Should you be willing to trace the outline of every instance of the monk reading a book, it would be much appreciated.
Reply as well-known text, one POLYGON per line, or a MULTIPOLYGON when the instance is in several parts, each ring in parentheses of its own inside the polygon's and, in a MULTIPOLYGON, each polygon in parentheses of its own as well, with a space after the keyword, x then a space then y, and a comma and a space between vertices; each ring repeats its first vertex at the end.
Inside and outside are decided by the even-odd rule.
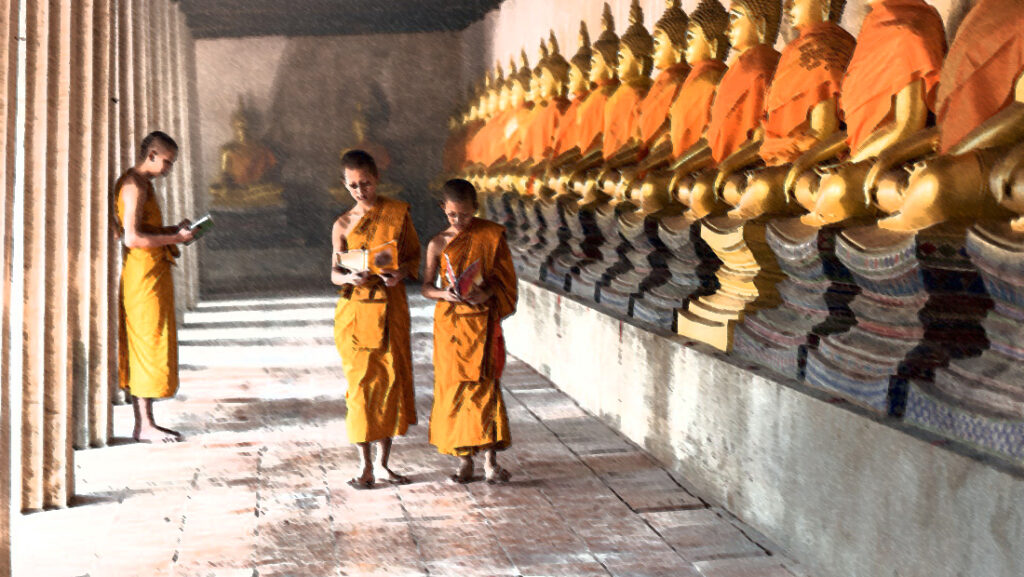
POLYGON ((442 453, 459 457, 461 466, 451 480, 460 483, 473 481, 475 455, 483 451, 486 480, 491 484, 508 482, 511 474, 497 463, 496 452, 507 448, 511 442, 506 408, 500 388, 500 380, 505 360, 505 351, 500 322, 515 311, 517 299, 517 281, 503 227, 490 221, 473 217, 478 207, 476 189, 464 179, 448 180, 442 190, 442 207, 451 226, 429 242, 422 295, 437 301, 434 318, 434 402, 430 420, 430 441, 442 453), (434 282, 439 274, 441 278, 440 288, 434 282))
POLYGON ((358 446, 361 472, 348 483, 356 489, 372 488, 378 478, 393 484, 409 483, 408 479, 388 467, 393 436, 406 434, 409 425, 416 423, 410 341, 410 314, 403 279, 416 276, 420 258, 420 246, 406 203, 376 195, 378 172, 373 158, 362 150, 352 150, 342 156, 345 184, 357 203, 335 221, 332 233, 334 256, 332 263, 332 282, 341 287, 335 313, 334 336, 348 383, 346 395, 348 438, 358 446), (376 461, 371 461, 371 444, 377 444, 376 461))
POLYGON ((135 418, 133 437, 138 442, 174 442, 181 438, 176 431, 156 425, 152 412, 153 399, 174 397, 179 387, 178 350, 173 283, 171 269, 175 259, 180 254, 176 245, 191 241, 195 234, 186 219, 176 226, 163 226, 161 209, 151 180, 169 174, 177 157, 179 147, 169 135, 158 131, 145 136, 141 144, 137 163, 118 179, 115 185, 118 233, 123 239, 125 247, 120 294, 119 374, 121 387, 126 389, 131 396, 135 418))

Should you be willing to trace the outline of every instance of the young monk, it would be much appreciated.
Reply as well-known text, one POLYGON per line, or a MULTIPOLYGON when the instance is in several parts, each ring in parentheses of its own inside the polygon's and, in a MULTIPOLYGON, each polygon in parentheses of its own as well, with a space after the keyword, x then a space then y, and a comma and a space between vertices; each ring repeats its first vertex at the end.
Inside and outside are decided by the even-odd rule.
POLYGON ((335 220, 332 233, 334 252, 358 249, 376 249, 390 242, 395 242, 393 263, 377 274, 332 266, 332 282, 341 287, 335 313, 335 342, 341 358, 348 383, 346 395, 347 413, 346 423, 349 440, 357 445, 361 471, 347 483, 358 490, 372 488, 378 478, 393 484, 408 484, 409 479, 388 468, 393 436, 406 434, 408 426, 417 422, 414 398, 410 341, 410 314, 403 279, 416 276, 420 258, 420 246, 406 203, 378 196, 376 192, 379 176, 374 159, 364 151, 354 149, 341 157, 345 183, 357 204, 335 220), (371 461, 371 444, 377 444, 376 461, 371 461))
POLYGON ((434 354, 435 374, 434 401, 430 422, 430 441, 441 453, 460 457, 460 466, 451 479, 460 484, 474 480, 474 455, 483 451, 487 483, 506 483, 511 474, 497 463, 496 452, 510 446, 509 423, 499 381, 506 358, 500 322, 515 311, 517 296, 517 281, 503 226, 474 217, 478 207, 477 194, 471 183, 461 179, 448 180, 442 190, 442 207, 451 226, 429 242, 422 295, 437 301, 434 318, 434 354), (438 274, 441 278, 441 289, 434 284, 438 274))
POLYGON ((117 226, 126 248, 121 281, 120 308, 119 374, 121 387, 131 394, 135 420, 133 438, 139 442, 174 442, 181 439, 178 432, 156 425, 151 408, 154 399, 173 397, 179 386, 178 357, 173 282, 170 268, 179 253, 176 245, 191 240, 195 234, 188 228, 190 223, 187 219, 172 227, 163 226, 162 215, 152 182, 154 178, 165 176, 172 168, 178 153, 177 143, 165 133, 157 131, 149 134, 142 140, 137 163, 116 181, 115 185, 117 226))

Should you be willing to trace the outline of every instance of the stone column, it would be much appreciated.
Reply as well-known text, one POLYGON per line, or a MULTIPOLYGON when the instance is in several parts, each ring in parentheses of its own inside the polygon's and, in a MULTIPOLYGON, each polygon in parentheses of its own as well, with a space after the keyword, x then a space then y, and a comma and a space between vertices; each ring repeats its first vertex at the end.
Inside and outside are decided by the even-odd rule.
MULTIPOLYGON (((135 139, 133 145, 136 150, 140 142, 151 129, 149 105, 149 91, 148 84, 150 80, 149 53, 150 34, 147 2, 143 0, 125 0, 131 7, 131 28, 130 33, 132 37, 130 59, 125 65, 132 67, 133 95, 132 99, 128 106, 133 118, 135 139)), ((133 160, 128 166, 134 163, 134 155, 133 160)))
POLYGON ((135 56, 134 7, 135 0, 118 0, 117 15, 117 40, 118 56, 117 63, 118 105, 119 113, 118 117, 120 152, 119 174, 134 164, 138 144, 136 136, 135 76, 137 71, 134 65, 135 56))
MULTIPOLYGON (((109 74, 108 94, 109 126, 110 133, 107 140, 115 149, 108 153, 107 200, 107 209, 111 217, 108 221, 112 224, 116 210, 113 200, 113 185, 123 169, 123 155, 131 156, 133 148, 123 146, 122 141, 123 136, 122 111, 123 107, 121 75, 121 42, 126 35, 123 33, 122 8, 125 0, 104 0, 110 3, 109 74)), ((111 368, 108 377, 108 409, 106 427, 106 440, 113 438, 113 421, 110 415, 110 405, 121 400, 119 389, 118 355, 119 287, 121 264, 121 251, 120 242, 113 238, 111 227, 107 253, 108 261, 110 265, 107 278, 107 343, 107 366, 111 368)))
POLYGON ((4 152, 0 157, 0 277, 0 299, 2 303, 0 310, 0 577, 11 576, 10 537, 11 485, 11 375, 10 364, 12 356, 11 345, 11 302, 14 212, 14 169, 16 145, 15 137, 18 47, 17 43, 19 19, 18 2, 13 0, 0 0, 0 88, 3 92, 0 102, 0 147, 4 152))
MULTIPOLYGON (((201 162, 197 161, 201 149, 201 137, 198 113, 188 113, 198 110, 198 98, 196 91, 195 45, 191 33, 187 27, 184 14, 178 11, 178 28, 180 32, 179 51, 181 58, 180 70, 181 80, 182 135, 184 140, 188 142, 191 153, 185 157, 183 167, 183 189, 186 193, 186 205, 192 215, 204 215, 208 209, 205 193, 196 187, 203 181, 201 177, 201 162)), ((200 295, 199 278, 199 262, 203 249, 203 243, 198 243, 186 265, 190 271, 189 289, 187 298, 189 307, 195 307, 200 295)))
POLYGON ((92 125, 91 129, 92 153, 89 188, 90 246, 90 267, 93 272, 90 278, 89 295, 90 320, 89 325, 88 379, 89 385, 86 401, 88 409, 88 446, 101 447, 107 444, 111 431, 110 385, 116 377, 116 356, 112 357, 109 351, 116 350, 116 340, 112 338, 111 309, 116 309, 116 300, 111 299, 111 269, 115 268, 110 220, 108 193, 111 185, 110 172, 110 146, 116 143, 116 134, 111 131, 110 97, 111 65, 111 0, 93 0, 93 12, 91 17, 92 39, 92 125))
POLYGON ((93 274, 103 274, 103 270, 94 270, 91 257, 92 217, 91 189, 94 166, 93 157, 93 25, 93 0, 80 0, 75 3, 72 15, 70 133, 68 188, 69 197, 68 258, 68 282, 69 354, 72 372, 71 381, 74 449, 88 448, 90 438, 88 409, 89 387, 90 319, 93 315, 91 294, 93 274))

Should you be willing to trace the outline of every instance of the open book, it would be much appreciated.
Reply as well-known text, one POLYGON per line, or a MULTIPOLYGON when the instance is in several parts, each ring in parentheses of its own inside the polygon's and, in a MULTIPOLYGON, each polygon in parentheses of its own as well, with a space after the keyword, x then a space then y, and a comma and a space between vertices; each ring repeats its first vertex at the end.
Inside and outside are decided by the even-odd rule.
POLYGON ((214 228, 214 222, 211 216, 207 214, 196 221, 189 226, 189 230, 193 231, 194 235, 193 239, 184 243, 186 246, 191 244, 209 232, 214 228))
POLYGON ((459 297, 464 298, 471 292, 474 287, 480 285, 483 281, 480 260, 475 261, 463 270, 460 274, 456 275, 450 259, 445 252, 445 276, 449 287, 451 287, 459 297))
POLYGON ((335 252, 334 266, 356 272, 368 271, 375 274, 379 274, 395 270, 398 266, 397 249, 397 241, 393 240, 376 247, 368 249, 357 249, 335 252))

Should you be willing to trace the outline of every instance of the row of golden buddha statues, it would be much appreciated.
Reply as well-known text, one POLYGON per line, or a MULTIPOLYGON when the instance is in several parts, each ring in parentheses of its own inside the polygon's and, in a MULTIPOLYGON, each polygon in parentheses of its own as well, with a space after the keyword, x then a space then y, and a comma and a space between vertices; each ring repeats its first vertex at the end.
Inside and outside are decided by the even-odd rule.
POLYGON ((781 0, 733 0, 728 10, 716 0, 702 0, 689 16, 673 0, 649 33, 639 3, 633 0, 627 29, 619 36, 606 3, 599 39, 592 43, 582 23, 576 55, 566 61, 553 34, 542 42, 538 66, 513 61, 507 74, 496 66, 454 121, 445 153, 445 170, 468 177, 485 195, 487 211, 505 224, 524 277, 551 284, 611 310, 675 330, 683 336, 757 362, 857 403, 1018 460, 1024 458, 1024 228, 1024 1, 979 0, 965 17, 949 47, 940 13, 924 0, 867 0, 868 12, 856 39, 839 25, 846 0, 788 0, 785 11, 796 34, 780 53, 774 49, 784 14, 781 0))

